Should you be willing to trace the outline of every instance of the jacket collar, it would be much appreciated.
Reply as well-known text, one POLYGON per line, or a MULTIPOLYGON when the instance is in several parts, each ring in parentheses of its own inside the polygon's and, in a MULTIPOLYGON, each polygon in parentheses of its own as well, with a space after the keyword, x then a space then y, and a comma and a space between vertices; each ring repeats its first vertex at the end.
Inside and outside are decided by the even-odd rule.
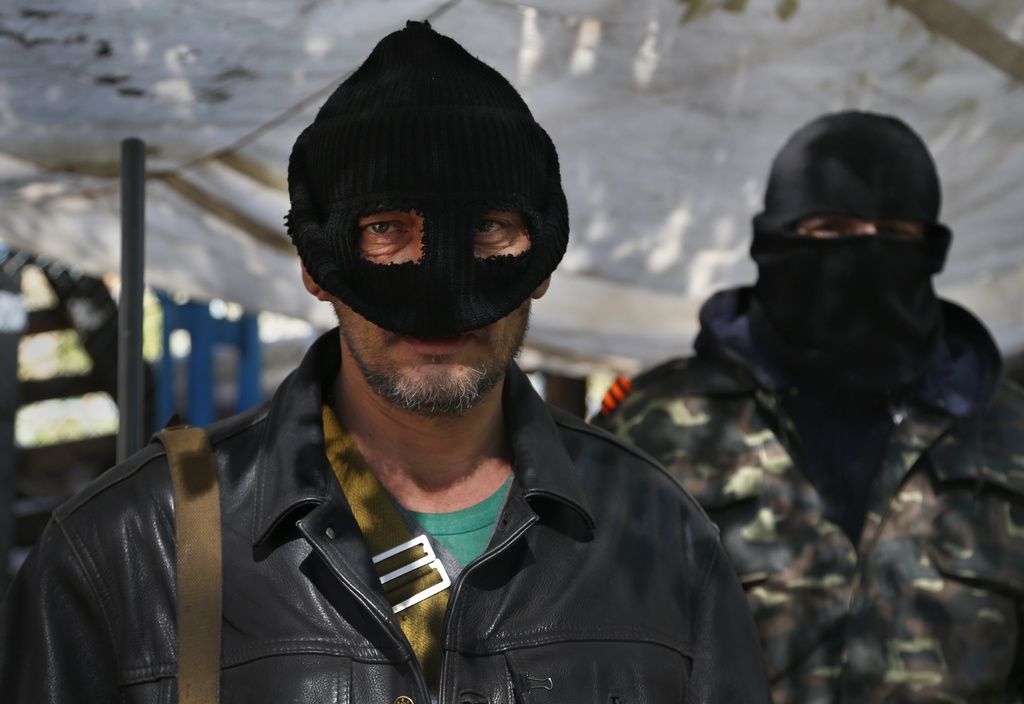
POLYGON ((507 431, 512 441, 516 479, 522 488, 524 497, 533 503, 535 499, 549 500, 574 511, 593 529, 594 521, 580 485, 577 470, 561 440, 549 407, 540 397, 525 374, 513 363, 506 374, 503 396, 503 406, 507 431))
POLYGON ((994 340, 982 322, 967 310, 949 301, 943 300, 944 336, 924 375, 914 388, 917 398, 935 408, 945 411, 960 419, 973 416, 990 403, 995 393, 1002 371, 1002 358, 994 340))
POLYGON ((336 483, 326 457, 322 420, 322 399, 323 381, 326 375, 336 373, 340 356, 340 337, 335 329, 323 335, 308 350, 301 363, 281 384, 272 399, 260 441, 255 470, 256 474, 252 539, 255 545, 265 541, 270 534, 287 516, 300 507, 321 503, 334 492, 330 482, 336 483))
MULTIPOLYGON (((333 381, 340 363, 340 337, 336 327, 321 336, 311 347, 300 364, 283 382, 272 399, 260 443, 256 463, 256 490, 252 530, 252 543, 261 544, 298 509, 340 498, 340 490, 328 464, 325 452, 321 410, 324 384, 333 381)), ((592 528, 593 520, 585 502, 573 462, 561 442, 548 406, 538 395, 524 373, 513 363, 506 376, 503 395, 503 408, 515 458, 514 467, 517 481, 526 500, 548 500, 579 513, 592 528)))

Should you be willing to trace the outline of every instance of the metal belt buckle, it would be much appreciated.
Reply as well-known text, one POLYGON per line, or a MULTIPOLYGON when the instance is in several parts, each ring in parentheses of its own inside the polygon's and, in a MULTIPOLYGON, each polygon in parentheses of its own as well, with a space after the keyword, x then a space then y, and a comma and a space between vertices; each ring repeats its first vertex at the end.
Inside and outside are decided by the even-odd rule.
POLYGON ((396 614, 409 607, 445 590, 451 585, 451 581, 442 563, 438 560, 428 539, 425 534, 411 539, 373 557, 372 562, 376 565, 403 552, 420 546, 424 552, 424 556, 413 561, 380 577, 380 583, 384 585, 402 576, 425 566, 437 572, 441 581, 392 606, 396 614))

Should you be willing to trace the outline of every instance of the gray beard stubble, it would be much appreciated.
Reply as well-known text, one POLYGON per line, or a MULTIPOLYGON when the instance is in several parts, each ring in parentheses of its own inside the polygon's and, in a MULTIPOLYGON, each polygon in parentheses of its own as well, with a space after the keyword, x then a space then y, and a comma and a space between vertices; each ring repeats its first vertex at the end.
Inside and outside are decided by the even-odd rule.
MULTIPOLYGON (((469 376, 448 376, 438 379, 428 377, 415 380, 405 379, 399 370, 376 370, 373 363, 364 357, 358 344, 353 344, 342 324, 341 330, 353 359, 370 388, 382 398, 401 409, 431 418, 457 417, 474 408, 486 394, 493 389, 504 376, 509 366, 521 350, 529 324, 529 304, 526 309, 524 326, 512 344, 506 335, 495 339, 496 352, 507 352, 498 359, 487 359, 478 367, 469 367, 469 376)), ((433 358, 431 363, 439 363, 441 358, 433 358)), ((518 310, 510 314, 518 315, 518 310)))

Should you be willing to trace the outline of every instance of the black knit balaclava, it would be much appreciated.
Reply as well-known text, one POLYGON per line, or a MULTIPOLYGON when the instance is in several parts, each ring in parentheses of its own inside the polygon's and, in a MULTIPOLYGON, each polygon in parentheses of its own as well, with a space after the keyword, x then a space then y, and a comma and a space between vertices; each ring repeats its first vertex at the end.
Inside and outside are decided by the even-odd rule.
POLYGON ((322 288, 378 326, 396 333, 421 337, 445 337, 483 327, 513 312, 553 272, 566 248, 568 236, 567 208, 554 146, 510 83, 451 39, 434 31, 428 23, 412 23, 382 39, 362 65, 336 89, 295 143, 289 163, 289 233, 310 276, 322 288), (360 217, 388 210, 416 211, 425 217, 423 257, 417 262, 377 265, 360 256, 356 223, 360 217), (490 209, 523 213, 529 226, 530 248, 522 255, 481 258, 474 256, 473 235, 482 216, 490 209))
POLYGON ((822 116, 795 132, 774 160, 766 192, 764 212, 755 217, 751 253, 759 269, 749 311, 753 338, 798 384, 823 385, 856 393, 886 393, 917 379, 942 335, 941 306, 932 286, 932 277, 942 269, 950 242, 951 232, 939 222, 940 190, 935 164, 922 140, 904 123, 890 116, 850 111, 822 116), (914 238, 896 233, 821 239, 795 233, 796 224, 806 216, 829 214, 874 220, 912 220, 924 224, 925 237, 914 238))

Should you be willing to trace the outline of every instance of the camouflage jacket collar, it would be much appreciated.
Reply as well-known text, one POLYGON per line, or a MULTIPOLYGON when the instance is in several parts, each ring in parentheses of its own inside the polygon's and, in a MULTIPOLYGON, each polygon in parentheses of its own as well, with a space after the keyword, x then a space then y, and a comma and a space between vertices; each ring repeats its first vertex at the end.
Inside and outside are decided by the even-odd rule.
POLYGON ((868 504, 866 519, 859 539, 858 552, 862 555, 869 553, 892 506, 892 501, 904 479, 925 453, 930 453, 956 424, 956 418, 925 403, 909 403, 897 410, 894 415, 895 426, 890 437, 879 474, 876 479, 868 504))

